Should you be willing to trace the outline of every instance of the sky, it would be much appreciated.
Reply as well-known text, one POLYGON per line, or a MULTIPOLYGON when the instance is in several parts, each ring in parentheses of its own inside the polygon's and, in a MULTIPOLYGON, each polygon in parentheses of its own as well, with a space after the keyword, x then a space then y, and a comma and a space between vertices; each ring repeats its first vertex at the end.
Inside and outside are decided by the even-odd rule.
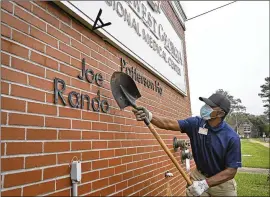
MULTIPOLYGON (((262 100, 258 95, 261 89, 260 85, 264 84, 265 78, 269 76, 269 1, 238 1, 225 7, 186 22, 186 44, 189 79, 192 112, 192 116, 199 115, 200 107, 204 104, 197 97, 208 97, 218 89, 222 89, 229 92, 233 97, 242 99, 242 103, 246 108, 246 112, 256 115, 263 114, 264 109, 262 100)), ((231 1, 180 1, 188 19, 192 17, 230 2, 231 1)))

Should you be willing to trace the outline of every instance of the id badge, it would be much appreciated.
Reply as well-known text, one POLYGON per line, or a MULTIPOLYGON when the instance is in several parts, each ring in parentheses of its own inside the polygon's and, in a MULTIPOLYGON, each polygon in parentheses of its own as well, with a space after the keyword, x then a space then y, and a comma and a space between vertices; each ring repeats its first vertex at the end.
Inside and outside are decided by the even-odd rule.
POLYGON ((199 130, 199 134, 206 135, 207 135, 208 131, 208 129, 206 128, 201 128, 200 126, 199 130))

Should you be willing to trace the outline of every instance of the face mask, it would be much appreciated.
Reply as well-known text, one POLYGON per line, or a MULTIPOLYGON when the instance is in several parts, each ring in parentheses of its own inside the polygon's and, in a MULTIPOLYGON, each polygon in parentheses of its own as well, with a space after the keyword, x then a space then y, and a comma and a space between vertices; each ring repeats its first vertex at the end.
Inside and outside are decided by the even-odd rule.
POLYGON ((205 120, 210 120, 211 118, 211 116, 210 116, 213 111, 214 111, 209 105, 205 104, 205 105, 201 107, 200 113, 201 117, 205 120))

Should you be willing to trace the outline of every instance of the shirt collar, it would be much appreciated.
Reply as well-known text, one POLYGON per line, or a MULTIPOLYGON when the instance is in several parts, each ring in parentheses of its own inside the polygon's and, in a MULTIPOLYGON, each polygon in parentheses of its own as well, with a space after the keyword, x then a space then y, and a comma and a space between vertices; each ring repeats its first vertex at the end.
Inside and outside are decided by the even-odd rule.
POLYGON ((224 128, 225 124, 225 123, 223 120, 222 122, 217 125, 218 126, 212 127, 207 123, 209 122, 206 122, 206 127, 211 130, 215 132, 217 132, 224 128))

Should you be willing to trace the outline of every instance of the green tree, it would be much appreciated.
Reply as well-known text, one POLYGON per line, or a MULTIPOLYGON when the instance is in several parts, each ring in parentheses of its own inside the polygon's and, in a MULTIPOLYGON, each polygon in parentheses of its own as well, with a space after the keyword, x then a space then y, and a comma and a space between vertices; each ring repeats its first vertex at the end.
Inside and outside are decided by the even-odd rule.
POLYGON ((224 95, 228 98, 231 103, 231 110, 229 114, 229 115, 235 112, 245 112, 246 110, 246 108, 243 104, 242 106, 242 102, 240 98, 233 98, 235 97, 231 95, 226 91, 223 90, 223 89, 219 89, 214 93, 219 93, 224 95))
POLYGON ((263 103, 266 103, 263 106, 266 108, 264 112, 267 116, 269 120, 270 114, 270 109, 269 111, 270 105, 270 77, 266 77, 265 80, 265 84, 264 84, 260 86, 261 88, 261 93, 257 94, 262 98, 263 98, 263 103))

